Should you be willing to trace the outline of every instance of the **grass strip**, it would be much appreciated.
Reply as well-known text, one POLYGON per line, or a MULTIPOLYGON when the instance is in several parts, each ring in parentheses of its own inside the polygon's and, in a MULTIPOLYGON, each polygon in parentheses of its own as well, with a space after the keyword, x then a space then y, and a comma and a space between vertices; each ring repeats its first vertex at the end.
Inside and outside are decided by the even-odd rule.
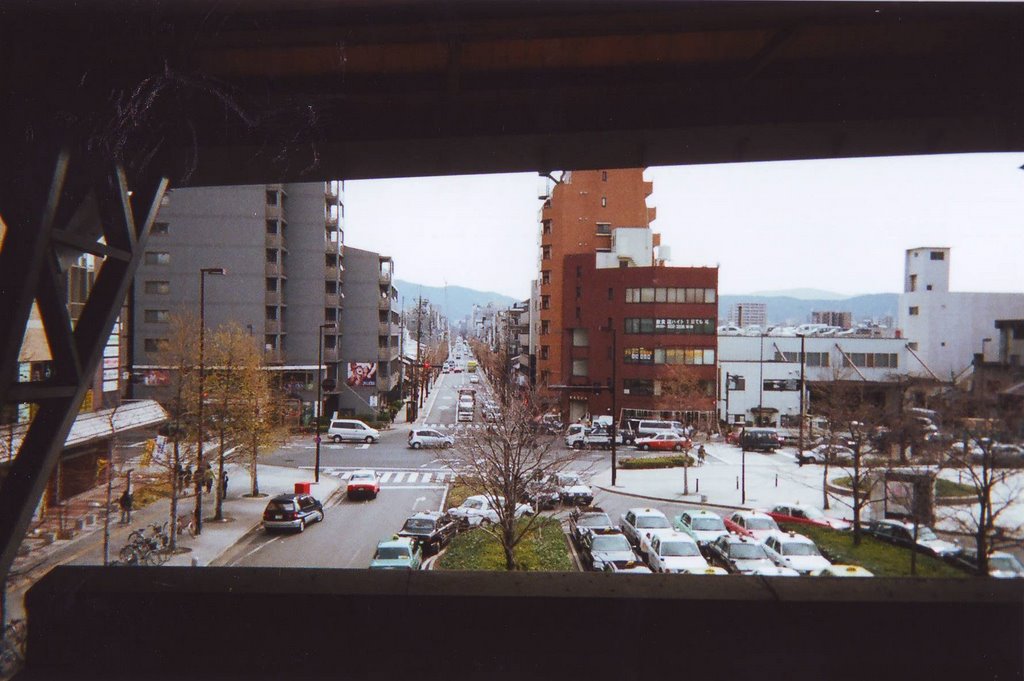
MULTIPOLYGON (((532 532, 523 539, 515 551, 520 571, 573 571, 573 564, 568 552, 566 538, 559 521, 553 518, 541 519, 532 532)), ((459 534, 454 538, 436 565, 436 569, 449 570, 474 570, 501 571, 505 570, 504 554, 500 544, 495 538, 483 530, 476 528, 459 534)))

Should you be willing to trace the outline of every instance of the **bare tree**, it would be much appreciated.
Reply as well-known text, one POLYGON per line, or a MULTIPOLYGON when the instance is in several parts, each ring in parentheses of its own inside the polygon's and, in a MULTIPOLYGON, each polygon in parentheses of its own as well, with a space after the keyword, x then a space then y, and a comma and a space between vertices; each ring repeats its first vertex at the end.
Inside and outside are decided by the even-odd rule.
MULTIPOLYGON (((684 365, 666 365, 658 372, 660 389, 654 404, 660 409, 678 412, 695 411, 711 411, 714 407, 714 398, 709 395, 696 374, 691 367, 684 365)), ((688 473, 692 460, 688 455, 683 462, 684 478, 684 495, 689 494, 688 473)))
POLYGON ((250 496, 255 497, 260 496, 258 480, 258 457, 261 450, 279 443, 284 438, 285 430, 278 407, 284 401, 275 398, 267 371, 263 365, 263 358, 257 347, 253 346, 255 351, 245 354, 242 359, 239 374, 238 408, 233 420, 237 427, 240 446, 244 448, 249 470, 251 486, 250 496))
POLYGON ((443 451, 439 458, 456 472, 456 483, 466 486, 473 494, 485 496, 497 511, 497 522, 480 528, 498 541, 503 548, 506 570, 516 570, 519 564, 516 557, 516 548, 539 524, 539 515, 533 514, 517 517, 518 505, 526 498, 529 484, 565 470, 577 455, 571 450, 558 449, 556 439, 551 436, 537 433, 533 423, 538 413, 533 395, 495 385, 496 395, 501 404, 501 411, 494 421, 458 440, 453 448, 443 451))

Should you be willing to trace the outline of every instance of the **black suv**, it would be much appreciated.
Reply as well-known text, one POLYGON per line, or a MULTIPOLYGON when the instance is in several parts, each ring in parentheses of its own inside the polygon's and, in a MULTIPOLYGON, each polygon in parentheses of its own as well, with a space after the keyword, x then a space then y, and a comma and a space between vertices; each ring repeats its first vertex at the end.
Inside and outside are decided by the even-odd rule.
POLYGON ((262 524, 265 530, 292 529, 302 532, 308 523, 324 521, 324 511, 321 502, 307 494, 283 494, 275 497, 270 500, 264 512, 262 524))
POLYGON ((447 514, 434 511, 417 513, 407 519, 398 534, 399 537, 406 537, 414 539, 419 542, 425 555, 435 553, 448 544, 459 528, 459 523, 447 514))

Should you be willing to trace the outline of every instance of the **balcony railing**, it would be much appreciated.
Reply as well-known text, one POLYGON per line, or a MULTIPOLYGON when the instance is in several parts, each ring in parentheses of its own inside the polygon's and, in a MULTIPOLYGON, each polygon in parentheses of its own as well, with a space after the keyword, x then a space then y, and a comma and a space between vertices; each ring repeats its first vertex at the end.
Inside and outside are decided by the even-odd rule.
POLYGON ((265 217, 268 219, 281 219, 283 215, 282 207, 279 202, 277 205, 266 205, 265 217))
POLYGON ((265 291, 265 305, 271 305, 278 306, 283 304, 283 296, 281 290, 275 291, 265 291))
POLYGON ((325 197, 327 201, 332 204, 337 204, 339 199, 339 195, 333 188, 330 182, 325 184, 325 197))
POLYGON ((269 335, 281 333, 282 326, 281 321, 276 319, 275 320, 267 319, 265 321, 265 329, 264 333, 269 335))
POLYGON ((270 277, 279 277, 284 276, 284 268, 282 264, 278 262, 276 263, 269 263, 265 263, 265 276, 270 277))
POLYGON ((397 335, 399 331, 398 327, 386 322, 379 322, 378 334, 381 336, 386 336, 397 335))
POLYGON ((331 254, 340 255, 340 245, 338 242, 327 239, 324 243, 324 252, 327 254, 331 254))
POLYGON ((380 297, 378 300, 378 310, 390 310, 392 307, 392 299, 390 298, 380 297))
POLYGON ((390 284, 392 280, 392 276, 393 276, 391 272, 385 272, 381 271, 379 275, 379 284, 383 285, 390 284))
POLYGON ((394 347, 382 347, 378 346, 378 361, 390 361, 394 359, 398 356, 398 348, 396 344, 394 347))
POLYGON ((323 352, 322 358, 325 363, 338 361, 338 348, 328 348, 324 347, 322 352, 323 352))
POLYGON ((335 281, 340 278, 341 269, 337 264, 332 266, 325 266, 324 274, 327 280, 335 281))
POLYGON ((268 350, 264 352, 264 361, 269 364, 282 364, 285 360, 285 356, 282 350, 268 350))
POLYGON ((324 306, 328 308, 336 308, 340 306, 341 302, 341 298, 339 294, 335 293, 333 294, 329 293, 325 293, 324 306))
POLYGON ((328 215, 325 219, 325 223, 328 229, 332 230, 332 231, 337 229, 339 224, 339 219, 335 216, 328 215))
POLYGON ((274 248, 276 249, 284 247, 284 240, 283 235, 279 232, 275 233, 266 233, 265 238, 265 244, 267 248, 274 248))

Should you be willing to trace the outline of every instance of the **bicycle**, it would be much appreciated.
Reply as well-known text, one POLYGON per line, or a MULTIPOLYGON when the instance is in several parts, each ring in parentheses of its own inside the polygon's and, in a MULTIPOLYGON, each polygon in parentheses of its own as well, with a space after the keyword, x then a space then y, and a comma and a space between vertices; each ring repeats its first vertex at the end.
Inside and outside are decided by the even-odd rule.
POLYGON ((186 532, 187 532, 189 536, 194 538, 196 536, 196 532, 194 518, 193 514, 185 514, 177 517, 177 533, 179 536, 186 532))

